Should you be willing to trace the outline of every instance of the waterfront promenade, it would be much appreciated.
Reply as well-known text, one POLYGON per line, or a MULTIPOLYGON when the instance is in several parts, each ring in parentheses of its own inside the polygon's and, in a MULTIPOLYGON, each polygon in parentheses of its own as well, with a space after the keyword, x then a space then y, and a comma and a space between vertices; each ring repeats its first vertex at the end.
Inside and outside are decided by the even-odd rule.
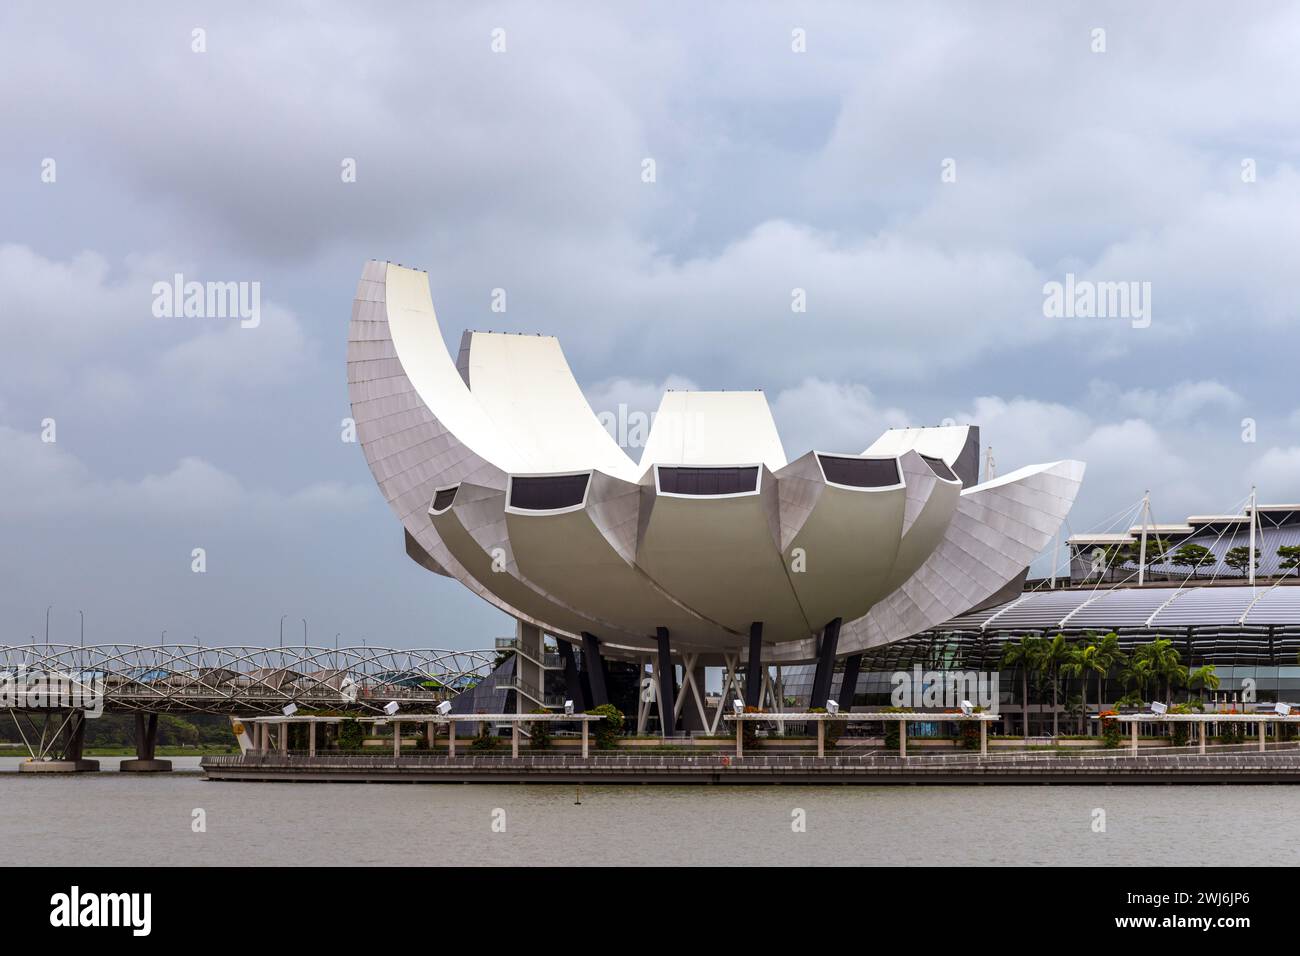
POLYGON ((905 758, 891 755, 838 755, 752 754, 739 759, 727 754, 596 754, 586 757, 564 754, 527 754, 519 756, 355 755, 244 754, 208 756, 200 763, 207 778, 216 781, 617 784, 621 783, 739 785, 772 784, 888 785, 909 784, 1193 784, 1300 783, 1300 750, 1288 746, 1263 753, 1242 749, 1219 753, 1057 755, 1035 753, 988 756, 957 754, 905 758))

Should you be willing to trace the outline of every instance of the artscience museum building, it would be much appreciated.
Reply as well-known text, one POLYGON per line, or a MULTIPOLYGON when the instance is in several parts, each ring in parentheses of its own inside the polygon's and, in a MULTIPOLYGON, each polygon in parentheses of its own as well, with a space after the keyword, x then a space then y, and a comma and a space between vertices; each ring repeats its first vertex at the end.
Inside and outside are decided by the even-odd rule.
POLYGON ((556 337, 465 331, 454 357, 444 344, 425 272, 375 260, 364 266, 352 310, 348 354, 349 393, 359 441, 378 486, 404 528, 407 554, 431 572, 453 578, 518 621, 513 689, 539 706, 555 706, 545 682, 546 670, 564 671, 568 687, 584 687, 591 707, 607 697, 604 662, 624 661, 652 668, 665 734, 699 704, 701 668, 720 667, 751 706, 782 698, 769 684, 773 665, 814 664, 810 704, 824 705, 838 664, 844 693, 863 652, 891 644, 999 600, 1019 587, 1029 564, 1052 543, 1079 490, 1085 466, 1075 460, 1033 465, 978 484, 979 438, 977 426, 894 429, 861 448, 809 450, 788 461, 762 391, 669 391, 664 395, 639 460, 634 460, 601 425, 574 378, 556 337), (555 639, 557 654, 547 654, 545 635, 555 639))

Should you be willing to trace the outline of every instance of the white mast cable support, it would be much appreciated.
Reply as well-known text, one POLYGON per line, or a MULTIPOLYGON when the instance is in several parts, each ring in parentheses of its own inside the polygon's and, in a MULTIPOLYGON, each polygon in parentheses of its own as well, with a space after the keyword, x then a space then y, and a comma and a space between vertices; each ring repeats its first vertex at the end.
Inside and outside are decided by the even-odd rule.
POLYGON ((1248 560, 1249 576, 1249 584, 1254 589, 1256 575, 1255 566, 1256 540, 1257 500, 1256 487, 1252 485, 1250 497, 1250 519, 1248 560))
POLYGON ((1138 587, 1142 587, 1145 582, 1145 576, 1148 528, 1152 526, 1150 502, 1150 493, 1149 488, 1144 494, 1142 512, 1142 522, 1140 542, 1138 587))

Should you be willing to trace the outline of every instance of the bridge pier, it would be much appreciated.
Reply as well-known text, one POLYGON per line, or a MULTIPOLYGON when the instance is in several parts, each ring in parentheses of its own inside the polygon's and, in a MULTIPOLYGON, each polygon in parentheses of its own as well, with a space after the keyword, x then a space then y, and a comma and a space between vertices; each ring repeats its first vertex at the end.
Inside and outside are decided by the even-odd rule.
MULTIPOLYGON (((65 717, 57 713, 43 713, 47 731, 52 720, 61 721, 55 730, 49 747, 42 746, 41 750, 19 764, 18 770, 22 773, 72 773, 95 772, 100 769, 100 761, 83 758, 86 720, 84 710, 72 710, 65 717), (62 747, 57 746, 61 739, 62 747)), ((46 738, 43 732, 42 741, 46 738)))
POLYGON ((155 757, 156 748, 158 715, 154 713, 146 714, 137 712, 136 716, 136 751, 137 755, 135 759, 125 759, 120 762, 119 770, 123 772, 165 772, 173 770, 171 761, 155 757))

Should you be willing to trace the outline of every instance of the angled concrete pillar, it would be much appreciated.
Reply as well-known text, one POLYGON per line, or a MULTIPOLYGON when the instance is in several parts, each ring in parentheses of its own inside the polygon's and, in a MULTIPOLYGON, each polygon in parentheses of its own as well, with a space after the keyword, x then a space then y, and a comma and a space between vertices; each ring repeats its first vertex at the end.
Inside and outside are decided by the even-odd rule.
POLYGON ((838 701, 842 709, 847 712, 852 708, 857 686, 862 658, 862 654, 855 654, 846 658, 838 701))
POLYGON ((585 711, 588 707, 572 646, 570 642, 558 638, 557 644, 564 671, 566 696, 574 701, 575 711, 585 711))
POLYGON ((672 662, 668 629, 660 626, 656 631, 658 650, 656 673, 658 677, 659 707, 661 734, 666 737, 676 735, 675 702, 676 698, 675 677, 675 668, 672 662))
POLYGON ((599 649, 599 642, 596 636, 586 632, 582 632, 583 646, 583 670, 588 682, 590 692, 589 697, 592 706, 600 706, 608 703, 603 667, 599 649))
POLYGON ((841 622, 841 618, 836 618, 827 624, 823 631, 815 673, 809 708, 825 707, 829 694, 835 661, 841 622))
POLYGON ((749 639, 749 654, 746 672, 744 701, 747 706, 756 707, 760 704, 763 681, 762 676, 762 640, 763 626, 762 622, 754 622, 750 624, 749 639))

